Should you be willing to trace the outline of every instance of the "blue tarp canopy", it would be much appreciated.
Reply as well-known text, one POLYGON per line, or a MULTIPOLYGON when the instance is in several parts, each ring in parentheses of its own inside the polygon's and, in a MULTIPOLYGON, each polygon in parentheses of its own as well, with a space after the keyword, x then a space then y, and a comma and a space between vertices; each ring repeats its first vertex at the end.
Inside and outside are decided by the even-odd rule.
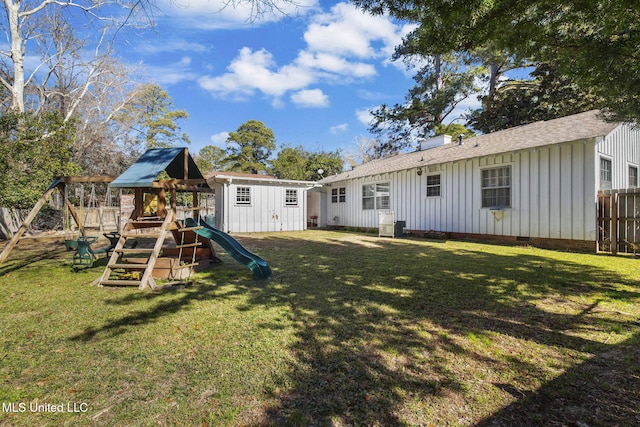
MULTIPOLYGON (((184 157, 187 152, 184 148, 155 148, 147 151, 132 165, 123 173, 110 184, 112 188, 123 188, 152 187, 153 183, 161 172, 166 171, 170 178, 181 180, 185 178, 184 169, 185 162, 184 157)), ((195 163, 191 155, 188 154, 188 172, 187 179, 191 180, 196 179, 203 180, 204 186, 207 186, 205 179, 195 163)))

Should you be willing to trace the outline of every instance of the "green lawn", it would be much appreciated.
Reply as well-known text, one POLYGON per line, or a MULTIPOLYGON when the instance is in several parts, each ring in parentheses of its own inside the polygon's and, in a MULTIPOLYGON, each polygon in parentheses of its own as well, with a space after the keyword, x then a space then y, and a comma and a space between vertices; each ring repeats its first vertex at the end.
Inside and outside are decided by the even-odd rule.
POLYGON ((0 272, 0 425, 108 425, 314 426, 636 425, 640 422, 640 259, 600 256, 463 242, 414 239, 379 239, 375 236, 323 231, 236 236, 244 245, 270 262, 275 276, 267 282, 252 282, 250 272, 223 254, 225 262, 197 275, 194 287, 162 292, 104 288, 88 285, 102 272, 100 267, 77 273, 71 271, 71 253, 63 251, 63 244, 39 244, 30 251, 19 245, 0 272))

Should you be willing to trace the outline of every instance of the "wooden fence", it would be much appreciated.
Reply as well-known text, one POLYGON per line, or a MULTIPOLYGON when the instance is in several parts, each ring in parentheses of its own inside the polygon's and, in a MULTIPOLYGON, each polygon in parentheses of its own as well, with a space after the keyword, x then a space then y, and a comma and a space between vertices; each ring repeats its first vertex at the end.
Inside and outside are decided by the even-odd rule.
POLYGON ((631 189, 611 190, 599 191, 597 207, 598 247, 598 252, 606 252, 614 254, 621 253, 640 253, 640 189, 636 188, 631 189))

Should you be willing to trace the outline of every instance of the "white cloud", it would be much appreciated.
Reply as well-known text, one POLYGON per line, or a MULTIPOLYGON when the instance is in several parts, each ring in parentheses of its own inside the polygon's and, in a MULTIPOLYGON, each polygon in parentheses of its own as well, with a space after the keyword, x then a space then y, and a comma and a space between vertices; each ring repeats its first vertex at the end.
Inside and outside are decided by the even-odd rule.
POLYGON ((373 117, 371 113, 371 109, 362 109, 360 110, 356 110, 355 114, 358 120, 359 121, 363 124, 367 126, 370 126, 371 122, 373 119, 373 117))
POLYGON ((199 79, 200 86, 215 95, 220 96, 232 95, 241 98, 252 94, 257 90, 266 95, 278 97, 290 90, 299 90, 314 82, 315 78, 311 73, 293 64, 288 65, 278 68, 271 53, 263 49, 255 52, 246 47, 240 50, 239 54, 227 68, 228 72, 219 76, 206 76, 199 79))
POLYGON ((302 107, 325 107, 329 106, 329 99, 327 95, 323 93, 321 89, 311 89, 309 90, 302 90, 295 93, 291 96, 291 101, 295 104, 302 107))
POLYGON ((245 28, 249 26, 258 26, 265 23, 275 22, 287 17, 304 15, 313 10, 316 4, 316 0, 275 0, 271 2, 262 1, 220 0, 159 0, 159 7, 172 22, 186 28, 193 28, 210 30, 217 29, 232 29, 245 28))
POLYGON ((348 131, 349 126, 346 122, 342 124, 337 125, 330 127, 329 131, 331 135, 335 135, 348 131))
POLYGON ((314 53, 306 51, 301 51, 295 63, 307 69, 314 69, 320 72, 325 72, 335 74, 342 76, 351 76, 357 78, 371 77, 377 74, 374 65, 361 62, 350 62, 346 59, 333 54, 323 53, 314 53))
POLYGON ((150 80, 160 85, 171 85, 186 81, 194 80, 198 77, 191 69, 191 57, 185 56, 178 61, 173 63, 167 63, 160 66, 156 66, 144 64, 141 67, 150 80))
POLYGON ((304 38, 308 45, 308 50, 316 52, 327 52, 367 59, 380 57, 384 55, 389 56, 395 46, 401 39, 403 34, 399 33, 398 28, 387 17, 371 15, 348 3, 338 3, 332 7, 330 12, 314 16, 312 22, 305 33, 304 38), (378 49, 374 47, 373 42, 382 43, 382 48, 378 49))
POLYGON ((272 103, 275 107, 283 107, 282 97, 289 92, 298 92, 290 96, 291 101, 300 105, 324 106, 329 101, 324 98, 316 98, 312 101, 305 100, 317 92, 305 92, 309 86, 326 83, 333 84, 346 84, 376 76, 376 63, 387 61, 395 46, 406 32, 408 27, 396 25, 387 17, 370 15, 347 3, 338 3, 332 7, 330 11, 316 14, 312 19, 304 35, 307 46, 298 52, 298 56, 288 64, 278 65, 272 53, 265 49, 255 50, 245 47, 239 50, 238 54, 226 68, 226 72, 222 74, 202 76, 198 81, 201 87, 217 97, 238 100, 245 100, 258 93, 273 98, 272 103))
POLYGON ((225 147, 225 144, 228 137, 229 136, 229 132, 224 131, 226 132, 221 132, 210 136, 210 139, 213 144, 220 147, 225 147))
POLYGON ((154 55, 159 53, 180 52, 188 52, 199 53, 201 54, 209 51, 211 47, 200 43, 191 42, 180 38, 173 38, 169 39, 162 39, 161 43, 154 39, 145 39, 145 41, 136 45, 135 50, 142 54, 154 55))

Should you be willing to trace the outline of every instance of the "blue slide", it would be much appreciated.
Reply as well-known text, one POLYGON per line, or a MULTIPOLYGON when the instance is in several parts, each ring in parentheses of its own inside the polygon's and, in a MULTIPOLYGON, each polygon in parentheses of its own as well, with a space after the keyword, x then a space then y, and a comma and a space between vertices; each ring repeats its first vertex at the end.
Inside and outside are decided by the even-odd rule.
POLYGON ((202 226, 203 228, 195 231, 198 235, 211 240, 218 244, 233 258, 238 262, 248 267, 253 273, 254 279, 259 280, 267 279, 271 276, 272 272, 267 262, 257 255, 249 251, 236 240, 228 234, 217 229, 202 220, 198 224, 193 218, 186 218, 185 223, 185 227, 193 227, 202 226))

